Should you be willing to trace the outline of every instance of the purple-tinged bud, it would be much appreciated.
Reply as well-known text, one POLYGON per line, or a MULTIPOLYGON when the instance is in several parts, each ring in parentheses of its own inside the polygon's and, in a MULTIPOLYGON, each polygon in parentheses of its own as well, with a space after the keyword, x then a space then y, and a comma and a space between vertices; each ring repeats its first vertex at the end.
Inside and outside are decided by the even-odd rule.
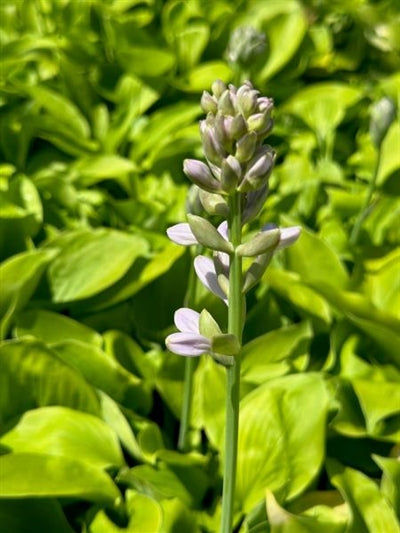
POLYGON ((229 131, 229 135, 231 139, 236 140, 240 139, 242 137, 246 134, 248 130, 247 128, 247 124, 243 116, 244 115, 239 114, 234 117, 230 126, 229 131))
POLYGON ((276 249, 279 250, 287 247, 294 243, 299 238, 301 231, 301 227, 297 226, 292 226, 294 227, 282 228, 280 231, 280 240, 278 245, 276 249))
POLYGON ((249 131, 254 131, 258 134, 263 133, 270 130, 272 125, 272 121, 269 115, 268 110, 267 112, 257 113, 252 115, 248 117, 247 122, 248 127, 249 131))
POLYGON ((226 84, 222 81, 223 80, 218 79, 212 84, 212 89, 213 95, 217 98, 219 98, 227 88, 226 84))
POLYGON ((221 167, 221 187, 224 192, 228 194, 235 190, 242 176, 242 171, 241 166, 237 159, 230 154, 226 159, 223 159, 221 167))
POLYGON ((202 190, 200 190, 199 197, 200 195, 200 200, 206 212, 210 215, 219 215, 227 219, 229 212, 229 208, 227 203, 223 196, 202 190))
POLYGON ((186 200, 186 211, 191 214, 200 215, 204 214, 204 209, 201 203, 199 195, 199 187, 193 184, 189 189, 186 200))
POLYGON ((186 175, 194 184, 207 191, 212 192, 217 192, 221 189, 219 181, 214 178, 210 170, 207 165, 200 161, 191 159, 185 159, 183 169, 186 175))
POLYGON ((274 105, 274 102, 272 98, 266 97, 259 97, 257 100, 257 107, 259 111, 260 112, 271 111, 274 105))
POLYGON ((263 206, 268 195, 268 181, 264 185, 255 191, 251 191, 246 194, 246 201, 243 212, 243 216, 242 220, 243 224, 249 222, 258 215, 263 206))
POLYGON ((248 164, 246 173, 238 189, 239 191, 244 192, 259 189, 267 180, 273 168, 275 159, 275 153, 269 146, 259 148, 258 152, 248 164))
POLYGON ((245 84, 238 89, 237 94, 237 104, 238 110, 243 116, 247 118, 247 117, 255 112, 257 108, 257 100, 258 92, 254 90, 249 89, 245 84))
POLYGON ((235 156, 241 164, 248 161, 253 157, 255 151, 258 138, 256 132, 249 132, 242 137, 236 144, 236 151, 235 156))
POLYGON ((223 157, 225 157, 226 153, 224 148, 221 143, 217 138, 215 129, 207 125, 203 128, 202 135, 203 147, 203 151, 207 159, 212 163, 216 165, 220 165, 223 157))
POLYGON ((203 93, 201 99, 201 106, 204 112, 207 113, 216 113, 218 109, 217 100, 206 91, 203 91, 203 93))
POLYGON ((233 103, 231 94, 229 90, 225 90, 219 99, 218 104, 218 109, 221 113, 225 115, 229 115, 233 116, 235 113, 235 109, 233 103))

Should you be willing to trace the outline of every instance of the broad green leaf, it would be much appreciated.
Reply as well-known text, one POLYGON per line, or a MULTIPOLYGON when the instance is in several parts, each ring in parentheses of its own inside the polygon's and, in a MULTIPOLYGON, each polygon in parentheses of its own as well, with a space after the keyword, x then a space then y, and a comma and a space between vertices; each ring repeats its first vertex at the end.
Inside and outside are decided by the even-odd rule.
POLYGON ((0 483, 1 489, 0 498, 63 497, 82 499, 112 508, 119 507, 122 498, 117 487, 106 473, 95 467, 73 458, 43 454, 17 453, 11 453, 0 457, 0 483))
POLYGON ((379 260, 371 260, 366 263, 366 274, 363 285, 365 291, 370 298, 371 302, 377 306, 377 308, 392 314, 400 321, 400 250, 396 249, 379 260))
POLYGON ((170 51, 152 46, 129 46, 117 51, 119 61, 126 71, 134 74, 140 77, 156 77, 164 75, 173 68, 175 61, 175 57, 170 51))
POLYGON ((332 380, 331 384, 334 388, 334 397, 337 403, 338 412, 332 420, 331 425, 338 433, 352 437, 362 437, 367 435, 366 424, 364 416, 358 399, 349 381, 345 379, 337 378, 332 380))
POLYGON ((105 179, 117 178, 121 176, 124 176, 135 169, 134 163, 130 160, 117 155, 101 155, 80 159, 79 159, 74 167, 80 174, 79 183, 82 185, 87 187, 105 179))
POLYGON ((339 258, 331 247, 321 240, 318 236, 303 228, 300 237, 296 244, 287 248, 286 253, 287 267, 291 270, 298 273, 303 281, 316 283, 323 282, 335 286, 335 288, 344 288, 348 283, 348 278, 346 270, 339 258))
POLYGON ((162 510, 159 503, 147 495, 130 489, 126 490, 126 504, 129 521, 126 528, 120 528, 108 518, 104 511, 100 511, 96 516, 90 526, 89 533, 152 533, 162 531, 163 515, 162 510))
POLYGON ((383 471, 383 475, 381 483, 381 490, 383 494, 389 501, 392 505, 400 520, 400 461, 396 458, 380 457, 374 454, 373 459, 383 471))
POLYGON ((193 68, 185 74, 185 76, 175 81, 175 85, 181 90, 191 93, 196 93, 204 90, 208 90, 212 84, 216 79, 220 79, 226 82, 232 77, 232 72, 229 66, 225 62, 216 60, 203 63, 193 68))
POLYGON ((0 499, 0 530, 4 533, 8 532, 23 533, 54 533, 55 530, 58 533, 74 533, 63 512, 60 504, 57 500, 49 498, 42 499, 37 497, 30 499, 26 498, 20 499, 0 499))
POLYGON ((393 533, 400 533, 400 525, 393 509, 389 503, 380 491, 378 485, 364 474, 358 471, 348 467, 344 467, 338 463, 328 463, 328 471, 332 484, 337 487, 340 492, 351 508, 352 512, 352 522, 350 525, 349 530, 353 532, 364 531, 371 533, 381 533, 385 531, 393 533))
POLYGON ((15 427, 1 437, 0 443, 11 449, 15 453, 41 453, 45 450, 49 455, 59 455, 65 457, 79 457, 79 460, 98 468, 120 467, 125 463, 115 433, 103 421, 92 415, 61 406, 49 406, 25 412, 15 427))
POLYGON ((52 344, 52 347, 59 358, 67 364, 79 371, 90 384, 108 394, 115 400, 136 411, 145 413, 150 409, 151 401, 150 392, 145 384, 137 377, 127 371, 117 362, 100 349, 92 345, 73 339, 52 344))
POLYGON ((272 492, 267 491, 266 502, 268 519, 271 533, 322 533, 344 533, 347 531, 345 519, 339 514, 335 514, 333 510, 329 512, 328 516, 316 513, 312 516, 301 516, 290 513, 281 507, 276 500, 272 492))
POLYGON ((271 288, 275 292, 289 302, 302 316, 315 318, 328 326, 331 322, 331 311, 330 307, 323 297, 320 296, 317 292, 301 282, 300 276, 296 274, 287 271, 269 268, 265 276, 266 282, 271 288))
POLYGON ((79 372, 62 362, 53 351, 40 342, 30 339, 4 343, 0 348, 0 425, 3 426, 12 419, 23 414, 27 410, 48 405, 61 405, 94 414, 99 414, 99 402, 95 391, 82 377, 79 372))
POLYGON ((84 299, 94 295, 109 287, 121 278, 138 257, 146 255, 148 247, 147 241, 136 235, 130 235, 119 231, 107 229, 98 230, 78 232, 71 241, 66 244, 56 259, 51 264, 48 272, 49 282, 54 301, 58 303, 84 299))
POLYGON ((56 92, 51 89, 47 88, 43 85, 24 87, 24 89, 33 99, 36 105, 43 108, 56 120, 67 127, 73 135, 87 139, 90 133, 89 126, 86 120, 79 110, 78 107, 59 92, 56 92))
POLYGON ((200 21, 198 22, 194 22, 184 28, 175 35, 175 43, 178 63, 182 71, 185 71, 197 64, 204 49, 208 43, 210 31, 208 25, 200 21))
POLYGON ((325 82, 309 86, 295 93, 294 95, 284 107, 285 110, 298 116, 322 139, 326 139, 337 127, 341 123, 345 116, 346 109, 354 104, 361 98, 362 94, 358 88, 349 86, 341 83, 325 82))
POLYGON ((365 418, 368 431, 371 435, 378 437, 386 438, 395 442, 400 441, 400 388, 398 383, 381 382, 357 379, 352 382, 354 390, 358 398, 365 418), (390 417, 394 417, 396 414, 398 418, 397 426, 387 434, 384 422, 390 417))
POLYGON ((269 332, 253 340, 244 346, 241 355, 242 359, 241 372, 244 380, 249 381, 255 384, 262 384, 276 368, 276 363, 284 363, 286 368, 290 368, 290 358, 306 353, 312 332, 310 326, 306 321, 302 323, 293 325, 269 332))
MULTIPOLYGON (((400 124, 396 120, 391 127, 387 135, 382 144, 381 164, 379 170, 377 181, 377 186, 383 186, 386 180, 397 171, 397 174, 400 170, 400 157, 399 153, 400 137, 400 124)), ((399 179, 397 175, 397 180, 399 179)))
POLYGON ((22 337, 27 335, 31 335, 44 342, 50 344, 65 340, 72 339, 92 344, 101 348, 102 342, 102 337, 96 331, 69 317, 54 312, 42 310, 30 310, 22 313, 17 316, 16 321, 15 333, 16 337, 22 337))
POLYGON ((6 337, 15 313, 23 309, 29 301, 37 286, 48 264, 55 254, 55 250, 42 250, 38 251, 25 252, 12 257, 4 262, 0 266, 0 277, 2 286, 0 304, 0 339, 6 337))
POLYGON ((238 449, 238 462, 236 496, 243 511, 249 511, 263 496, 267 488, 280 495, 280 499, 291 499, 300 494, 316 477, 324 459, 325 426, 328 407, 328 397, 325 385, 320 375, 311 373, 283 377, 272 380, 248 394, 241 403, 238 449))
POLYGON ((287 13, 282 13, 270 20, 266 26, 266 34, 268 35, 269 49, 269 53, 265 65, 257 75, 257 80, 264 82, 273 76, 286 65, 297 51, 303 39, 307 29, 307 22, 305 14, 300 5, 293 4, 293 9, 287 13))
POLYGON ((196 517, 192 510, 185 506, 179 498, 175 497, 170 499, 165 499, 160 502, 161 507, 163 511, 164 520, 160 533, 179 533, 184 531, 186 533, 200 533, 201 531, 196 523, 196 517))

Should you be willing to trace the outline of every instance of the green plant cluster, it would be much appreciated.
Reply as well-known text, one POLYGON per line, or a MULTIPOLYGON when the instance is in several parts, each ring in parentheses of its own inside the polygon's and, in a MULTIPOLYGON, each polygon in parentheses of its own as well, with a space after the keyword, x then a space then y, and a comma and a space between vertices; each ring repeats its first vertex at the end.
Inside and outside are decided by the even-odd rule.
MULTIPOLYGON (((182 170, 183 158, 202 158, 197 120, 201 117, 200 96, 218 78, 226 82, 250 79, 256 88, 275 99, 275 128, 269 141, 278 154, 261 223, 303 226, 301 238, 294 246, 277 255, 259 285, 248 294, 248 320, 244 334, 235 526, 239 533, 395 533, 400 531, 400 130, 398 115, 383 140, 376 184, 355 243, 350 244, 351 232, 369 193, 378 153, 369 134, 370 106, 386 95, 400 108, 400 8, 397 0, 235 0, 5 0, 1 1, 0 164, 0 529, 1 533, 210 533, 218 531, 223 454, 224 370, 203 355, 195 371, 190 453, 175 450, 182 404, 184 360, 166 351, 162 340, 172 331, 173 311, 182 305, 191 267, 189 254, 166 238, 166 227, 184 220, 188 185, 182 170), (232 36, 239 27, 252 27, 265 36, 251 62, 232 36)), ((224 324, 226 309, 211 295, 199 289, 196 308, 207 308, 224 324)))

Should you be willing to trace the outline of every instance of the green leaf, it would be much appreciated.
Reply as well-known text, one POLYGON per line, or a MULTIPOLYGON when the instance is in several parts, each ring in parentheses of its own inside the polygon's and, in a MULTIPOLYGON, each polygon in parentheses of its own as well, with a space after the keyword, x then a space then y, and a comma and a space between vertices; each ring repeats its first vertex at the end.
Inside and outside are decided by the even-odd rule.
POLYGON ((244 346, 241 354, 242 360, 241 371, 243 380, 260 385, 268 379, 275 370, 283 366, 285 370, 290 368, 290 359, 297 356, 302 355, 308 351, 308 345, 312 335, 312 331, 308 322, 301 323, 281 328, 267 333, 251 341, 244 346))
POLYGON ((348 283, 348 276, 345 268, 337 255, 331 247, 320 239, 318 236, 303 228, 299 239, 295 246, 288 247, 286 250, 287 267, 291 270, 298 273, 303 281, 314 283, 323 282, 331 285, 337 288, 345 288, 348 283))
POLYGON ((347 530, 345 521, 338 512, 335 516, 334 511, 330 512, 328 516, 316 513, 312 516, 301 516, 290 513, 281 507, 276 500, 272 492, 267 491, 266 501, 268 518, 272 533, 343 533, 347 530))
POLYGON ((129 521, 126 528, 121 528, 116 525, 108 517, 104 511, 99 512, 95 517, 93 521, 90 525, 90 533, 152 533, 162 530, 163 516, 162 510, 160 504, 149 496, 133 490, 129 489, 126 492, 126 504, 129 521))
POLYGON ((328 471, 332 484, 337 487, 340 492, 351 508, 352 512, 352 522, 350 526, 350 531, 367 531, 370 533, 381 533, 385 531, 393 533, 400 533, 400 526, 393 509, 380 491, 376 483, 365 475, 358 471, 341 465, 335 462, 328 463, 328 471))
POLYGON ((125 176, 136 168, 133 162, 118 155, 99 155, 101 156, 96 156, 79 159, 73 168, 78 171, 80 175, 79 182, 82 185, 87 187, 96 183, 102 180, 121 177, 125 176))
POLYGON ((114 466, 120 467, 125 463, 115 433, 101 420, 95 416, 65 407, 49 406, 25 412, 15 427, 1 437, 0 443, 11 449, 15 453, 41 453, 45 450, 50 455, 59 455, 65 457, 79 457, 79 461, 104 469, 114 466))
POLYGON ((381 485, 381 490, 383 494, 389 501, 392 505, 399 518, 400 516, 400 463, 398 458, 392 458, 380 457, 376 455, 372 455, 374 460, 383 471, 383 475, 381 485))
POLYGON ((267 488, 280 495, 280 499, 291 499, 298 495, 309 485, 319 472, 324 456, 325 429, 328 406, 328 397, 324 383, 319 374, 309 374, 287 376, 272 380, 249 393, 241 402, 238 449, 238 464, 236 488, 236 496, 243 511, 248 512, 263 496, 267 488))
POLYGON ((31 310, 19 314, 16 319, 15 336, 20 337, 31 335, 48 344, 55 343, 64 340, 72 339, 92 344, 101 348, 102 342, 102 337, 94 330, 86 326, 82 323, 60 314, 54 312, 42 310, 31 310))
POLYGON ((392 125, 387 135, 382 144, 381 162, 377 179, 377 186, 383 186, 390 176, 400 169, 400 159, 398 155, 398 148, 400 141, 400 126, 397 120, 392 125))
POLYGON ((156 77, 164 75, 173 68, 175 61, 175 57, 170 51, 152 46, 130 46, 118 50, 118 58, 120 63, 126 71, 134 74, 140 77, 156 77))
POLYGON ((42 250, 38 251, 26 252, 12 257, 0 265, 0 277, 2 286, 0 304, 0 339, 5 338, 11 325, 14 314, 22 309, 29 301, 37 286, 48 264, 55 254, 55 250, 42 250))
POLYGON ((365 262, 366 272, 363 285, 364 289, 371 301, 379 309, 393 315, 400 320, 400 250, 395 248, 392 252, 377 260, 372 260, 365 262))
POLYGON ((89 386, 78 372, 60 360, 55 353, 40 342, 29 339, 4 343, 0 348, 0 425, 3 426, 12 419, 23 414, 26 410, 49 405, 61 405, 94 414, 99 414, 99 401, 93 388, 89 386))
POLYGON ((2 498, 58 497, 84 499, 110 508, 119 506, 122 498, 117 487, 106 473, 97 468, 75 459, 59 456, 41 454, 19 453, 11 453, 0 457, 0 483, 2 490, 0 496, 2 498))
POLYGON ((216 79, 220 79, 223 81, 228 82, 232 77, 232 72, 229 66, 225 62, 218 60, 205 62, 197 66, 186 72, 184 76, 175 80, 174 83, 180 90, 191 93, 199 93, 204 90, 208 90, 216 79))
POLYGON ((147 243, 143 238, 136 235, 130 235, 119 231, 106 229, 77 232, 71 240, 64 245, 62 251, 49 267, 48 273, 50 286, 54 301, 58 303, 84 299, 94 295, 109 287, 121 278, 138 257, 146 255, 148 247, 147 243))
POLYGON ((74 533, 63 512, 60 504, 57 500, 49 498, 44 499, 36 498, 29 499, 24 497, 23 499, 0 499, 0 517, 1 531, 5 532, 26 533, 54 533, 55 529, 59 533, 74 533))
POLYGON ((151 399, 150 392, 140 379, 127 371, 117 362, 100 349, 92 345, 80 341, 72 340, 64 341, 53 344, 52 347, 60 359, 80 372, 90 384, 108 394, 115 400, 134 410, 145 414, 150 409, 151 403, 151 399))

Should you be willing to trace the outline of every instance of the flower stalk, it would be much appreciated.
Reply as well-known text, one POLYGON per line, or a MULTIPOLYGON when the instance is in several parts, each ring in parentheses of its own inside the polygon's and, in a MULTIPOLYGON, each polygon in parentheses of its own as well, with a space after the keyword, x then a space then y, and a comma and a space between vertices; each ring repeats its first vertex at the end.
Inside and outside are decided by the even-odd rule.
MULTIPOLYGON (((188 357, 184 390, 184 403, 179 444, 181 450, 186 451, 189 424, 194 363, 192 358, 208 353, 216 363, 226 367, 226 422, 221 526, 220 533, 231 533, 233 524, 239 421, 240 381, 240 360, 243 328, 245 321, 245 293, 260 280, 273 256, 274 252, 295 242, 300 234, 300 227, 280 229, 273 225, 267 225, 251 240, 242 239, 244 224, 256 218, 268 194, 268 182, 275 160, 275 153, 271 147, 262 143, 272 128, 271 112, 273 105, 272 99, 260 96, 249 81, 238 88, 218 80, 212 84, 212 94, 205 92, 200 102, 207 117, 199 124, 206 163, 195 160, 185 160, 184 172, 199 190, 198 198, 205 212, 212 216, 222 216, 226 219, 217 228, 208 220, 194 213, 188 214, 188 223, 181 223, 169 228, 166 233, 173 242, 187 246, 200 244, 210 251, 210 255, 198 255, 194 260, 194 268, 198 278, 206 288, 222 300, 228 307, 228 329, 225 334, 209 312, 204 309, 199 313, 187 307, 175 311, 175 324, 178 330, 167 337, 166 346, 171 352, 188 357), (244 273, 242 257, 250 258, 250 267, 244 273)), ((194 304, 188 299, 186 306, 194 304)))

